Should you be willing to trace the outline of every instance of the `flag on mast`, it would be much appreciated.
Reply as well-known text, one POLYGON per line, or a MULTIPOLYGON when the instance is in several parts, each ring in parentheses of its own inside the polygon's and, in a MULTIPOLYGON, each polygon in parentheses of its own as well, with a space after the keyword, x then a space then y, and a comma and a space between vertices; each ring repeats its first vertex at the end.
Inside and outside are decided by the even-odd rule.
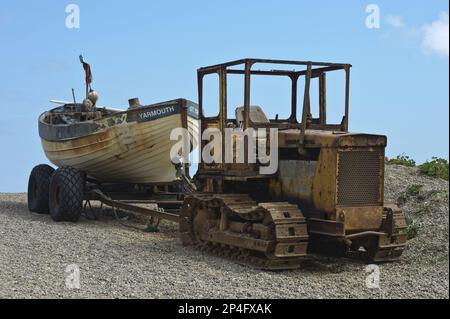
POLYGON ((90 65, 88 63, 84 62, 83 56, 81 54, 79 57, 84 69, 85 73, 86 92, 86 97, 91 88, 92 76, 90 65))

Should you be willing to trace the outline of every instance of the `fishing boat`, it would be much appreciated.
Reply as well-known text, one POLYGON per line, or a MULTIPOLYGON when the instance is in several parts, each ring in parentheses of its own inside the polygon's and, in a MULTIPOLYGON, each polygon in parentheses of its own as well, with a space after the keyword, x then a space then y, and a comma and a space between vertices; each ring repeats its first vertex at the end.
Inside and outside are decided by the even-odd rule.
POLYGON ((43 113, 39 118, 39 133, 44 151, 48 159, 57 166, 71 166, 102 182, 153 183, 173 182, 176 178, 176 168, 170 156, 170 151, 177 141, 169 139, 173 128, 186 128, 189 133, 190 147, 195 148, 197 144, 198 124, 198 104, 185 99, 178 99, 160 103, 132 108, 125 111, 112 110, 107 108, 101 108, 93 112, 84 112, 82 104, 66 104, 43 113))
POLYGON ((148 105, 141 105, 138 98, 129 99, 129 109, 121 110, 105 107, 96 107, 97 93, 90 88, 91 78, 89 65, 82 61, 86 74, 87 95, 83 103, 65 103, 55 108, 45 112, 39 116, 39 133, 45 154, 49 161, 59 167, 64 166, 70 166, 101 182, 140 183, 144 184, 155 183, 169 183, 177 179, 177 168, 170 156, 172 147, 179 141, 171 139, 171 131, 176 128, 182 128, 187 129, 191 150, 195 148, 198 142, 198 104, 182 98, 148 105))

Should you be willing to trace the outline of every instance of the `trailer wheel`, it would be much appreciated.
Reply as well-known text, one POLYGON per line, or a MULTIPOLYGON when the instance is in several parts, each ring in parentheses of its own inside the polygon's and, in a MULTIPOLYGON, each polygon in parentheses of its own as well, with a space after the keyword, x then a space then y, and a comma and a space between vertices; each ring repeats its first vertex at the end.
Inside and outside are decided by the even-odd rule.
POLYGON ((54 170, 51 166, 44 164, 40 164, 42 165, 35 166, 31 172, 29 177, 28 188, 28 207, 30 211, 43 214, 49 214, 49 188, 51 177, 54 171, 54 170))
POLYGON ((50 184, 49 204, 50 208, 50 215, 54 221, 62 221, 77 222, 81 214, 84 188, 84 179, 83 174, 74 168, 69 166, 64 166, 57 169, 52 176, 50 184))

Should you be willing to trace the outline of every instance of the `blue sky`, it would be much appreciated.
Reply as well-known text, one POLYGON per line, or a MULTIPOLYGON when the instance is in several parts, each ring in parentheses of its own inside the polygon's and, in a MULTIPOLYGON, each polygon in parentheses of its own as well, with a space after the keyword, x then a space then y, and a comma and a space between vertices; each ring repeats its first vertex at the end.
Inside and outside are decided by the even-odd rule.
MULTIPOLYGON (((37 116, 50 107, 49 99, 71 100, 71 87, 75 89, 80 100, 83 90, 83 72, 77 57, 81 52, 91 65, 94 79, 93 86, 100 94, 99 104, 125 108, 128 98, 138 96, 144 104, 181 97, 197 101, 196 71, 199 67, 244 57, 344 62, 352 64, 350 115, 350 131, 386 134, 388 138, 387 156, 392 156, 404 152, 421 162, 435 155, 448 158, 449 130, 448 2, 443 0, 418 1, 148 1, 36 1, 0 0, 1 73, 0 80, 0 141, 2 148, 0 159, 0 192, 25 191, 29 173, 34 165, 46 162, 37 132, 37 116), (76 3, 80 9, 80 29, 66 29, 66 5, 76 3), (378 4, 381 16, 380 28, 366 28, 366 6, 371 3, 378 4)), ((260 104, 271 115, 289 107, 288 85, 283 81, 256 84, 252 104, 260 104)), ((331 87, 330 92, 340 93, 342 84, 336 80, 336 87, 331 87)), ((213 113, 215 109, 210 102, 208 112, 213 113)), ((214 95, 208 93, 208 98, 213 102, 214 95)), ((215 92, 213 81, 209 86, 215 92)), ((241 100, 232 99, 235 105, 241 100)), ((336 107, 341 107, 336 97, 336 107)), ((240 82, 232 82, 236 88, 240 82)))

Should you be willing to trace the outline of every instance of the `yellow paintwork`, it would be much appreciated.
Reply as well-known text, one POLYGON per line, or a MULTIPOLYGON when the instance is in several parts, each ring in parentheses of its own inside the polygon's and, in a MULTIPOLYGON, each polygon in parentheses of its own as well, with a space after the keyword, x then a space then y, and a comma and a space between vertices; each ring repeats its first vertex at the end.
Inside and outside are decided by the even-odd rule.
MULTIPOLYGON (((326 214, 326 219, 344 222, 346 232, 369 230, 377 230, 381 226, 383 210, 383 188, 380 193, 379 206, 354 207, 338 207, 337 202, 337 184, 338 150, 351 151, 355 149, 373 150, 378 147, 383 149, 386 145, 386 137, 377 135, 348 133, 319 130, 306 130, 305 139, 305 149, 310 148, 320 149, 319 156, 315 165, 307 165, 308 161, 298 161, 306 164, 291 164, 284 173, 282 164, 280 174, 269 182, 270 193, 277 197, 282 197, 302 203, 326 214)), ((300 135, 299 129, 279 131, 279 147, 297 148, 300 135)), ((380 173, 380 180, 384 178, 384 169, 383 164, 380 173)), ((300 147, 299 152, 304 151, 300 147)))

